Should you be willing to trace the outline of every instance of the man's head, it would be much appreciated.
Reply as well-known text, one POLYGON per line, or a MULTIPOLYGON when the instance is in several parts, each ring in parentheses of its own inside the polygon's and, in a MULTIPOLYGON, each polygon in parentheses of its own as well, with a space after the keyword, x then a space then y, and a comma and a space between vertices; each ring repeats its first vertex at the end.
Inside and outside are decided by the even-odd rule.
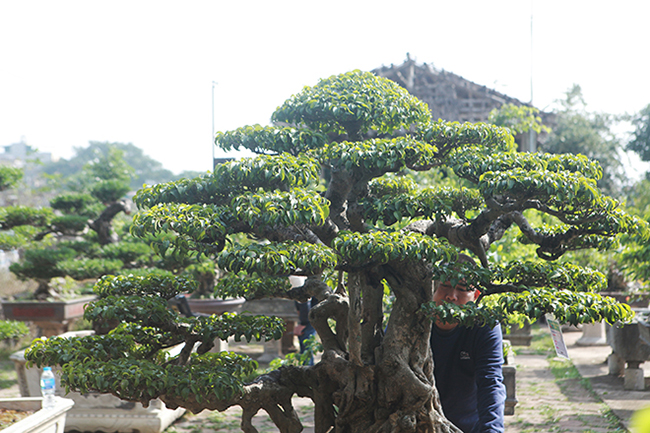
MULTIPOLYGON (((433 299, 436 305, 441 305, 445 302, 449 302, 458 305, 463 305, 477 299, 480 293, 475 287, 466 284, 465 280, 461 280, 453 287, 450 281, 435 281, 433 299)), ((468 263, 475 268, 476 264, 472 258, 464 254, 459 254, 456 263, 468 263)), ((450 330, 457 326, 457 323, 447 323, 436 321, 436 326, 442 329, 450 330)))

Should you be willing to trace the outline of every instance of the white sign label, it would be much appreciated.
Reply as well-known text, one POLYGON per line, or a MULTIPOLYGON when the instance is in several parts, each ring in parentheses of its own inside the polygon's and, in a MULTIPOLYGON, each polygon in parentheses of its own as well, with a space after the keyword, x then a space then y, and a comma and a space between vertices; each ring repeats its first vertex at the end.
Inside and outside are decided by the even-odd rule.
POLYGON ((569 359, 568 351, 562 335, 560 323, 555 320, 552 315, 546 315, 546 319, 551 335, 556 351, 557 355, 564 358, 569 359))

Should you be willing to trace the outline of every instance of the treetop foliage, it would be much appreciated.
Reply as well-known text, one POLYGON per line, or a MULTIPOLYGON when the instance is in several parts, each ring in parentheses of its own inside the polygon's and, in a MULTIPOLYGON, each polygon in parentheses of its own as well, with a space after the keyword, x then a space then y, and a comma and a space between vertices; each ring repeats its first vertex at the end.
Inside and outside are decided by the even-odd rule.
POLYGON ((633 118, 632 123, 635 128, 632 139, 627 144, 626 149, 636 152, 643 161, 650 161, 650 103, 633 118))
POLYGON ((23 176, 23 170, 19 168, 1 165, 0 168, 0 191, 3 191, 15 185, 23 176))
POLYGON ((381 135, 389 135, 401 129, 408 129, 412 124, 424 122, 430 119, 430 111, 427 106, 398 85, 388 80, 378 81, 373 74, 358 70, 320 80, 318 84, 312 87, 305 87, 301 92, 285 101, 272 115, 272 121, 290 125, 303 126, 325 134, 348 135, 352 140, 371 131, 381 135))
POLYGON ((488 121, 493 124, 510 128, 515 135, 527 132, 532 130, 538 134, 542 132, 550 132, 550 128, 543 124, 537 108, 523 105, 519 106, 512 104, 506 104, 498 109, 494 109, 489 115, 488 121))

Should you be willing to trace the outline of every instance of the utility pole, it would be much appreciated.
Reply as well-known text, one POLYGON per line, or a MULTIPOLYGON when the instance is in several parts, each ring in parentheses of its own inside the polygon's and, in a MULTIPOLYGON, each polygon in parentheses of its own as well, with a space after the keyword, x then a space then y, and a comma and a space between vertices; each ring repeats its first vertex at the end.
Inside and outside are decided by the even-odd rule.
MULTIPOLYGON (((531 108, 533 105, 533 8, 534 0, 531 0, 530 32, 530 102, 531 108)), ((537 152, 537 135, 535 131, 531 128, 529 131, 528 144, 528 151, 532 153, 537 152)))
POLYGON ((213 165, 213 169, 214 171, 215 161, 215 141, 214 143, 215 137, 215 120, 214 103, 215 99, 214 95, 215 87, 218 83, 216 81, 212 81, 212 132, 211 141, 212 151, 213 165))

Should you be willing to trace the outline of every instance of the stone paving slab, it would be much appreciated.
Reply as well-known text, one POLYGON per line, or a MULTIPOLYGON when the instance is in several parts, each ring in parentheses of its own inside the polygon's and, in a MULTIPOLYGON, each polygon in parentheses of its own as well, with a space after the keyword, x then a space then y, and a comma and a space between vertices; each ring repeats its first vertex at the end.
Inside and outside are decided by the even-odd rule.
POLYGON ((546 355, 520 354, 515 357, 515 363, 517 367, 517 393, 518 403, 515 409, 515 416, 505 416, 506 433, 551 432, 611 432, 610 424, 604 414, 608 408, 580 384, 578 379, 564 379, 556 382, 546 355))
POLYGON ((650 361, 639 365, 643 368, 646 381, 646 389, 642 391, 625 390, 623 377, 609 375, 607 360, 612 351, 608 345, 583 346, 575 345, 580 336, 580 333, 566 333, 564 336, 570 358, 582 377, 588 379, 594 391, 622 422, 626 428, 630 429, 630 419, 635 411, 650 406, 650 388, 647 381, 650 376, 650 361))

